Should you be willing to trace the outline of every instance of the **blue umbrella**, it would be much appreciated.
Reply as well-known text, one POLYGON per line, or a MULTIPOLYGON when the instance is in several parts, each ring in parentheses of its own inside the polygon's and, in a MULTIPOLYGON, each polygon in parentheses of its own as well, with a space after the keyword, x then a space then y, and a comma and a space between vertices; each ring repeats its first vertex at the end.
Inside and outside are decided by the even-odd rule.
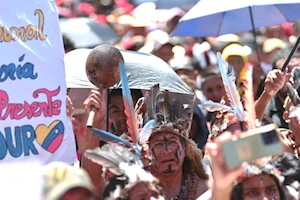
POLYGON ((171 34, 173 36, 193 36, 197 37, 202 36, 214 36, 214 37, 230 33, 236 33, 254 30, 258 28, 276 25, 288 22, 292 22, 299 18, 300 18, 300 0, 201 0, 187 13, 180 20, 177 26, 171 34))

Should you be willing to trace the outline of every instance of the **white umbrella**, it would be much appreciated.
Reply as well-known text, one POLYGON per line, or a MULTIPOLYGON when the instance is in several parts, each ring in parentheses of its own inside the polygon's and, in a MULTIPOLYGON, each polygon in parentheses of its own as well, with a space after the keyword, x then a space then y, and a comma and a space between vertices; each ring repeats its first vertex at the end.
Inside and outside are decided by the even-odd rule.
MULTIPOLYGON (((120 50, 125 62, 125 68, 127 75, 129 87, 131 89, 150 90, 154 85, 159 84, 162 90, 167 90, 174 93, 184 94, 189 96, 193 96, 193 93, 190 89, 185 83, 174 71, 169 65, 159 58, 153 55, 149 54, 131 51, 124 50, 120 50)), ((94 88, 95 86, 91 83, 87 77, 86 72, 86 61, 88 56, 92 49, 76 49, 69 52, 65 55, 65 59, 66 83, 68 88, 94 88)), ((116 88, 121 88, 121 81, 113 87, 116 88)))
POLYGON ((66 54, 64 60, 65 64, 66 80, 67 88, 93 88, 95 87, 89 80, 86 74, 86 68, 85 70, 86 60, 92 49, 76 49, 71 51, 66 54))

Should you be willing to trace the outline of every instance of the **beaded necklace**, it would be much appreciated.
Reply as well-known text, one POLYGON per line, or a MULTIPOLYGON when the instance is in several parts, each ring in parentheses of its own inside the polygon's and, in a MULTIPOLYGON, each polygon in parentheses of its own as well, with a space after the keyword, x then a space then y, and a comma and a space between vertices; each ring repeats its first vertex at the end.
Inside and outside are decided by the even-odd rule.
POLYGON ((181 184, 181 189, 179 193, 176 197, 171 199, 172 200, 194 200, 197 192, 197 189, 199 184, 200 178, 196 175, 198 174, 194 173, 189 176, 184 174, 184 177, 181 184))

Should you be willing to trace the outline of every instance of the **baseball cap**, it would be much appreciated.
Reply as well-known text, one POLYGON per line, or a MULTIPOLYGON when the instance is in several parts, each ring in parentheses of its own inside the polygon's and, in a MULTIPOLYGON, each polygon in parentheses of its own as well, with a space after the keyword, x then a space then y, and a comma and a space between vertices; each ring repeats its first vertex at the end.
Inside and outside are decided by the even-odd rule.
POLYGON ((269 38, 271 39, 267 39, 263 44, 263 45, 262 49, 264 53, 269 53, 276 49, 281 49, 285 47, 285 44, 281 39, 277 38, 269 38))
POLYGON ((68 191, 75 188, 83 188, 91 192, 91 194, 95 194, 95 190, 89 177, 87 173, 81 168, 74 167, 65 163, 61 162, 53 162, 43 167, 44 184, 43 189, 44 187, 44 200, 55 200, 59 199, 68 191))
POLYGON ((229 56, 241 56, 243 59, 245 64, 246 62, 247 64, 247 56, 249 55, 249 51, 248 51, 247 47, 246 47, 236 43, 232 43, 234 44, 231 44, 225 47, 222 52, 222 55, 225 60, 227 60, 229 56))

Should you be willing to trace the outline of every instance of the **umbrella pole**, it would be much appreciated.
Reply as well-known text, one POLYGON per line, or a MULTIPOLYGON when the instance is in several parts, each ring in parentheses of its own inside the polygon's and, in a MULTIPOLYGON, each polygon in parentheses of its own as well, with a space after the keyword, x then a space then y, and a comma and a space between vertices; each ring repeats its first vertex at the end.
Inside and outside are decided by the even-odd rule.
POLYGON ((281 70, 281 71, 285 71, 291 59, 295 53, 299 46, 300 42, 300 36, 299 36, 294 46, 285 62, 281 70))
POLYGON ((258 45, 256 39, 257 37, 255 29, 253 15, 251 6, 247 7, 249 8, 250 18, 251 20, 252 32, 254 36, 254 40, 255 48, 257 52, 257 56, 259 63, 261 62, 260 55, 259 57, 258 45))

